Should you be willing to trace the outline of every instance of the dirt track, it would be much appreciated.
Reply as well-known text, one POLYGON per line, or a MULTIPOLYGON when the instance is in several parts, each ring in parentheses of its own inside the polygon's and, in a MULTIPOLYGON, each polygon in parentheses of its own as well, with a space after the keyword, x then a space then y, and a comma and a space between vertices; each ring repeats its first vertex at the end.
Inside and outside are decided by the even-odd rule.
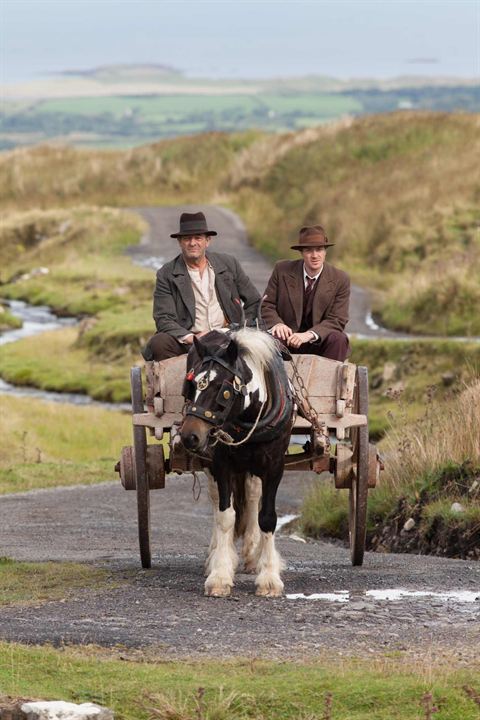
MULTIPOLYGON (((0 555, 30 561, 65 560, 93 563, 110 569, 117 586, 108 590, 89 588, 66 600, 27 607, 0 608, 0 638, 25 642, 124 644, 131 647, 153 646, 160 654, 181 657, 207 655, 225 658, 229 656, 304 657, 330 652, 365 655, 378 650, 408 650, 422 655, 434 651, 466 661, 476 656, 480 640, 480 563, 426 557, 367 554, 363 568, 352 568, 346 548, 317 541, 302 543, 281 532, 277 544, 288 566, 284 576, 287 594, 350 591, 349 601, 343 603, 324 600, 260 599, 253 594, 253 577, 240 574, 231 599, 203 598, 203 563, 209 540, 210 513, 205 488, 198 502, 193 502, 191 476, 167 478, 167 489, 152 493, 154 567, 148 571, 141 570, 138 556, 135 494, 125 492, 118 482, 101 486, 64 488, 0 497, 0 555), (375 600, 364 593, 385 588, 399 588, 440 592, 458 590, 477 591, 479 599, 469 604, 451 598, 419 597, 392 602, 375 600)), ((218 250, 235 253, 260 290, 264 288, 271 266, 245 243, 244 231, 228 210, 206 208, 208 223, 222 234, 213 241, 218 250)), ((177 227, 179 208, 141 211, 151 220, 151 236, 131 254, 161 256, 165 262, 177 252, 177 243, 167 237, 177 227)), ((280 514, 296 513, 312 479, 308 474, 288 474, 280 487, 278 507, 280 514)), ((365 331, 360 302, 354 302, 350 332, 365 331)))

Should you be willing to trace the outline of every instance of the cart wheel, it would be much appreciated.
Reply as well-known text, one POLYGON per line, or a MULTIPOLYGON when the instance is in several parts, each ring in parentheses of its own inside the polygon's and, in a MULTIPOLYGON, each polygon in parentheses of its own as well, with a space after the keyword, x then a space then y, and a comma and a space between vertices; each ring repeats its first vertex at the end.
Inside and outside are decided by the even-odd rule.
MULTIPOLYGON (((143 568, 151 568, 150 536, 150 512, 149 489, 147 466, 147 452, 146 429, 142 426, 134 426, 133 433, 137 502, 139 538, 141 562, 143 568)), ((141 367, 133 367, 131 371, 131 392, 133 413, 144 413, 144 404, 141 371, 141 367)))
MULTIPOLYGON (((354 471, 352 475, 352 480, 349 492, 349 529, 351 560, 353 566, 361 566, 363 562, 366 536, 369 454, 369 438, 368 425, 351 428, 354 471)), ((354 413, 368 415, 368 372, 366 367, 358 366, 357 370, 354 397, 354 413)))

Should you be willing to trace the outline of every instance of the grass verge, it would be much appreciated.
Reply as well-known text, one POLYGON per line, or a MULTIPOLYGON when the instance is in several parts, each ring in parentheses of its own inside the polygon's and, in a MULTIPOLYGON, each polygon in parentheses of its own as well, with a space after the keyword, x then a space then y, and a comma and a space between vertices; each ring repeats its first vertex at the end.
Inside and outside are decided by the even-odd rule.
POLYGON ((26 491, 39 488, 80 484, 89 484, 119 479, 114 472, 114 464, 118 459, 122 445, 131 445, 131 416, 127 414, 94 407, 82 407, 0 395, 0 494, 26 491))
POLYGON ((19 562, 0 556, 0 606, 16 604, 28 605, 53 600, 58 600, 68 597, 76 590, 80 590, 86 587, 98 587, 107 585, 108 577, 107 571, 76 563, 57 563, 51 562, 41 563, 19 562))
POLYGON ((465 688, 478 692, 478 675, 476 669, 457 669, 382 657, 366 661, 351 659, 299 663, 252 660, 238 661, 168 662, 160 655, 145 662, 132 660, 126 651, 111 652, 90 647, 55 649, 0 643, 0 686, 6 696, 60 698, 76 702, 93 701, 113 708, 118 720, 214 720, 254 719, 259 720, 311 720, 322 717, 334 720, 384 720, 388 717, 403 720, 427 717, 422 708, 422 697, 429 692, 445 720, 473 720, 478 717, 478 707, 465 688), (325 716, 326 694, 332 693, 330 714, 325 716))

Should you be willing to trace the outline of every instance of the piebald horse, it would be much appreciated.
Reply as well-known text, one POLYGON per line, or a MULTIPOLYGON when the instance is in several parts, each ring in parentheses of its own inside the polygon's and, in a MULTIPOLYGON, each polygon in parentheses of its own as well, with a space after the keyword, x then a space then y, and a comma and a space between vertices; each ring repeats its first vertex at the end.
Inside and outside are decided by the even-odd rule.
POLYGON ((290 440, 294 405, 292 391, 276 341, 264 331, 244 328, 235 332, 212 331, 195 340, 187 359, 187 372, 183 392, 186 402, 181 432, 181 440, 187 450, 202 457, 209 483, 209 491, 214 513, 213 531, 206 566, 205 595, 223 597, 230 595, 238 562, 234 539, 243 538, 242 551, 245 572, 256 572, 256 595, 274 597, 282 595, 284 586, 281 577, 282 561, 275 547, 274 536, 277 520, 275 507, 276 493, 284 471, 284 456, 290 440))

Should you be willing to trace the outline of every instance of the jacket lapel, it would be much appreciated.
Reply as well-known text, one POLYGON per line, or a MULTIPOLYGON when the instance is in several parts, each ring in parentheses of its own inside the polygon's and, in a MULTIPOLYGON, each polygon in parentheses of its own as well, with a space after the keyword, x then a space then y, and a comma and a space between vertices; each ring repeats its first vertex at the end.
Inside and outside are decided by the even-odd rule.
POLYGON ((286 277, 286 283, 288 295, 293 309, 294 310, 297 327, 300 327, 302 318, 303 306, 303 261, 296 261, 295 265, 286 277))
POLYGON ((192 325, 195 321, 195 300, 191 282, 183 257, 181 255, 177 257, 173 270, 173 281, 178 289, 179 293, 179 297, 187 309, 191 317, 192 325))

